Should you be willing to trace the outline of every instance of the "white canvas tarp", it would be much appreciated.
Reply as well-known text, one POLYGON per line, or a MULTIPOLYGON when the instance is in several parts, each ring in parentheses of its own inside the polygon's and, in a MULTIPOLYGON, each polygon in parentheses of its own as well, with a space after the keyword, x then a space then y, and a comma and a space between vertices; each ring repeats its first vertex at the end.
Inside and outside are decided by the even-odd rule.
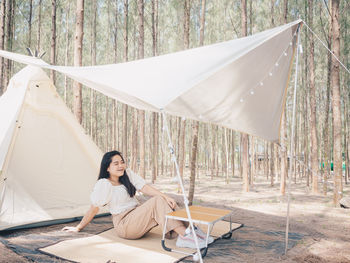
POLYGON ((296 31, 302 20, 298 20, 248 37, 146 59, 117 64, 99 66, 79 67, 50 66, 41 60, 0 50, 0 55, 19 62, 56 70, 88 86, 122 102, 141 109, 156 111, 162 110, 170 114, 216 124, 250 134, 271 141, 277 141, 279 137, 280 122, 291 64, 296 43, 296 31))
POLYGON ((0 147, 1 152, 0 197, 0 230, 27 224, 78 217, 83 215, 90 207, 89 195, 97 179, 102 153, 87 135, 55 90, 53 83, 41 68, 28 66, 12 77, 7 90, 0 98, 0 147))

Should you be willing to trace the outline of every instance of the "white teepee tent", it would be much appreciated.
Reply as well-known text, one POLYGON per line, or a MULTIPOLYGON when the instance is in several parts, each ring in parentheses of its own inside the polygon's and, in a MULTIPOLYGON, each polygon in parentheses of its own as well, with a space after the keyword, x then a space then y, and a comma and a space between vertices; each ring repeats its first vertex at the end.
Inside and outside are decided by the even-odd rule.
POLYGON ((102 154, 98 148, 86 134, 73 115, 57 93, 52 82, 43 70, 37 67, 27 66, 11 78, 7 91, 0 98, 0 168, 1 172, 0 189, 0 230, 16 227, 23 225, 55 220, 62 220, 82 216, 90 206, 89 195, 97 179, 99 166, 102 154))

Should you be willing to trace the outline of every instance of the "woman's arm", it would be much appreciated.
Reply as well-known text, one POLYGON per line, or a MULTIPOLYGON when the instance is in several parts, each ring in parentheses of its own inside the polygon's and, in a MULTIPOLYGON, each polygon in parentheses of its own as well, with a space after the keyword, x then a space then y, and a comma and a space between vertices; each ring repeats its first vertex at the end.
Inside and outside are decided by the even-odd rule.
POLYGON ((174 209, 176 206, 177 205, 175 200, 172 198, 161 192, 155 188, 147 184, 143 186, 140 191, 145 194, 151 196, 161 196, 166 200, 170 207, 174 209))
POLYGON ((90 222, 98 212, 99 211, 99 207, 96 207, 92 205, 91 206, 90 208, 84 216, 80 223, 75 227, 71 227, 67 226, 62 229, 64 231, 73 232, 77 232, 81 231, 84 227, 90 223, 90 222))

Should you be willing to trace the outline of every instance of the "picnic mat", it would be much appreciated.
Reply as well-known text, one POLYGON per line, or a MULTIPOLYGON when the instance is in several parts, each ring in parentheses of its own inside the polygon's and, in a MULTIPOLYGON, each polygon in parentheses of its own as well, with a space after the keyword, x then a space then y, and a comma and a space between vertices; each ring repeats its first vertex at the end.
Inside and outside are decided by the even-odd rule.
MULTIPOLYGON (((142 238, 137 240, 130 240, 119 238, 116 234, 114 228, 93 236, 62 241, 56 244, 38 249, 42 252, 50 254, 60 258, 77 262, 91 263, 96 262, 131 262, 135 263, 142 262, 152 262, 157 263, 176 262, 185 256, 182 254, 165 251, 161 245, 162 230, 159 226, 153 229, 142 238)), ((215 224, 211 233, 214 237, 218 237, 227 232, 228 232, 230 223, 225 221, 220 221, 215 224)), ((166 245, 171 248, 175 248, 176 238, 171 240, 166 239, 166 245)), ((241 224, 232 223, 232 229, 234 230, 240 228, 241 224)), ((180 249, 193 254, 196 250, 188 249, 180 249)), ((206 226, 200 226, 203 230, 207 230, 206 226)))

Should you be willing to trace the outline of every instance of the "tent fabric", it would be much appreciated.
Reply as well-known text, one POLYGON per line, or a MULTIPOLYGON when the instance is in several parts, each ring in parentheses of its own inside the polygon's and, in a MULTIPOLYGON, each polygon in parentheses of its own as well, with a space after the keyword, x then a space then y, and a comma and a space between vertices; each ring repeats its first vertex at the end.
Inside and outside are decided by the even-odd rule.
POLYGON ((123 63, 108 65, 84 67, 69 67, 48 65, 41 60, 0 50, 0 55, 19 62, 56 70, 87 86, 103 93, 122 102, 143 110, 160 111, 174 115, 219 125, 253 135, 271 141, 278 141, 280 124, 289 73, 291 69, 293 54, 296 44, 296 31, 302 20, 297 21, 250 36, 234 40, 155 57, 123 63))
MULTIPOLYGON (((51 80, 41 68, 28 66, 12 77, 7 90, 0 99, 0 118, 1 158, 0 191, 1 195, 0 210, 0 230, 38 222, 78 217, 84 215, 90 206, 89 196, 97 179, 102 152, 85 133, 83 129, 57 93, 51 80)), ((107 211, 101 210, 101 214, 107 211)))

